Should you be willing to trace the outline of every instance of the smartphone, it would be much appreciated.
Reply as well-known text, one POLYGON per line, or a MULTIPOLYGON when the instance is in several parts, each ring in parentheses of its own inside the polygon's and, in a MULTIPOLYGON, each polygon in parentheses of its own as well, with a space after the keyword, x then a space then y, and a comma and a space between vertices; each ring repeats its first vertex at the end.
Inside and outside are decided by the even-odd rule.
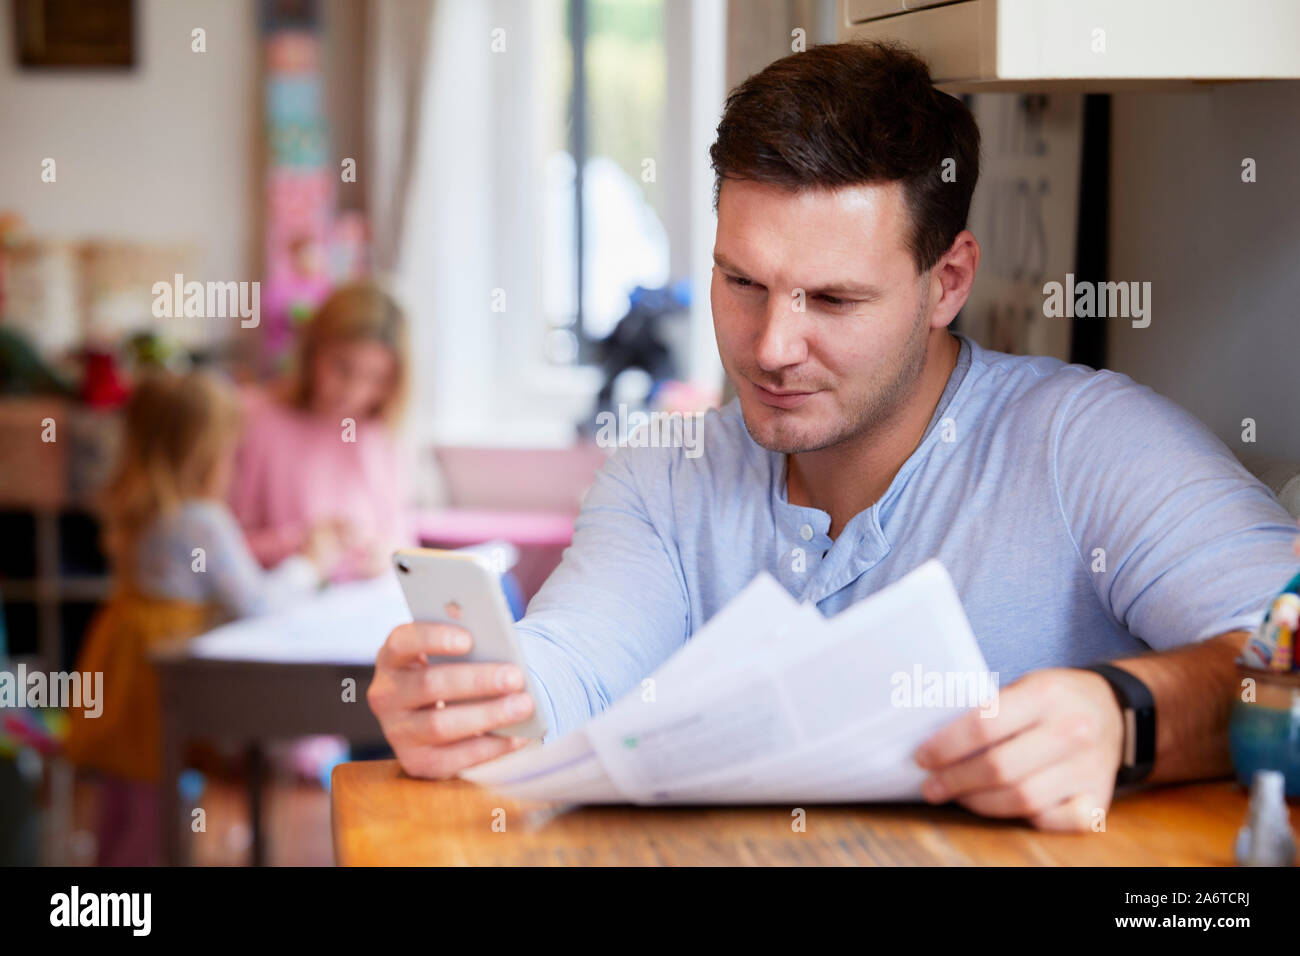
MULTIPOLYGON (((473 647, 462 659, 466 661, 514 663, 524 673, 526 690, 534 699, 535 711, 527 720, 490 731, 496 735, 541 738, 547 733, 547 726, 538 706, 542 699, 522 656, 499 576, 482 557, 469 553, 428 549, 402 549, 393 554, 393 563, 413 621, 449 623, 464 627, 473 636, 473 647)), ((439 657, 438 661, 455 659, 439 657)))

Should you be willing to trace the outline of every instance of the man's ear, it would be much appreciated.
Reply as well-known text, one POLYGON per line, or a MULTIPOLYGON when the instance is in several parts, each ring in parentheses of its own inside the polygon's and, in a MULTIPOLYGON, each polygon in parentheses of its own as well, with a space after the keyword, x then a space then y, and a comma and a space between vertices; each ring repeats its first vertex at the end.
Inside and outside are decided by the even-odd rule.
POLYGON ((934 306, 931 313, 931 327, 936 328, 945 328, 952 322, 969 297, 978 268, 981 252, 978 242, 969 230, 963 230, 955 238, 951 246, 935 264, 930 271, 930 292, 934 306))

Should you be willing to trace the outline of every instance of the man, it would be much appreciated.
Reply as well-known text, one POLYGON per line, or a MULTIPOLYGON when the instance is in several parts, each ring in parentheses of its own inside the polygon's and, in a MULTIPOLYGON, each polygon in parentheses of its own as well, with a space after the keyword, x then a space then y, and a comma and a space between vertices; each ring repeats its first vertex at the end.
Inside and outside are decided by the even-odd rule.
POLYGON ((1225 725, 1236 682, 1234 660, 1270 598, 1293 573, 1290 517, 1217 439, 1187 413, 1122 375, 987 351, 946 330, 970 294, 981 251, 965 224, 978 172, 979 132, 961 101, 935 91, 925 64, 905 50, 881 45, 832 45, 780 59, 732 91, 713 148, 718 217, 711 299, 719 352, 739 398, 703 422, 703 454, 688 457, 681 448, 626 449, 613 457, 586 498, 572 546, 517 628, 545 700, 530 700, 513 666, 426 662, 468 648, 469 635, 453 627, 411 624, 394 630, 380 653, 369 699, 404 769, 416 776, 445 777, 520 744, 484 733, 541 708, 556 737, 604 708, 654 670, 761 570, 830 616, 937 556, 949 568, 986 660, 1004 684, 995 718, 964 714, 936 734, 914 756, 930 773, 924 795, 994 817, 1022 817, 1045 829, 1085 829, 1109 805, 1117 778, 1172 781, 1221 774, 1228 768, 1225 725), (1119 665, 1107 673, 1082 668, 1103 660, 1119 665))

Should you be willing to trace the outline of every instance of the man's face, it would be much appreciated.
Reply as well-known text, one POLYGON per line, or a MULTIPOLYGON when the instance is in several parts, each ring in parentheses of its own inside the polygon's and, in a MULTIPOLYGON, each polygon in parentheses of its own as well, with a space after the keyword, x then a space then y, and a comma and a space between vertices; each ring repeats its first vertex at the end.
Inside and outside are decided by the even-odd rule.
POLYGON ((744 180, 724 180, 720 191, 711 300, 717 342, 724 368, 736 387, 747 429, 758 444, 776 452, 797 453, 822 449, 850 440, 884 421, 910 396, 924 366, 929 330, 928 275, 919 277, 905 243, 909 222, 900 183, 799 192, 744 180))

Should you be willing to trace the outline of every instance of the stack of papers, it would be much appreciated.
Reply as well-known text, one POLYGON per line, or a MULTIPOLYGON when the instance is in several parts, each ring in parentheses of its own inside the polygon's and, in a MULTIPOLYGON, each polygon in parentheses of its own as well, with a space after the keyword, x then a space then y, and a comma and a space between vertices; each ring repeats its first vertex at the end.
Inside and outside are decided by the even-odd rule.
POLYGON ((970 708, 996 713, 997 676, 989 674, 950 577, 939 561, 929 561, 896 583, 828 620, 811 604, 799 604, 771 576, 761 574, 638 688, 577 730, 545 745, 537 744, 465 771, 461 777, 512 798, 594 804, 824 803, 918 799, 925 774, 911 759, 915 750, 939 728, 970 708))

